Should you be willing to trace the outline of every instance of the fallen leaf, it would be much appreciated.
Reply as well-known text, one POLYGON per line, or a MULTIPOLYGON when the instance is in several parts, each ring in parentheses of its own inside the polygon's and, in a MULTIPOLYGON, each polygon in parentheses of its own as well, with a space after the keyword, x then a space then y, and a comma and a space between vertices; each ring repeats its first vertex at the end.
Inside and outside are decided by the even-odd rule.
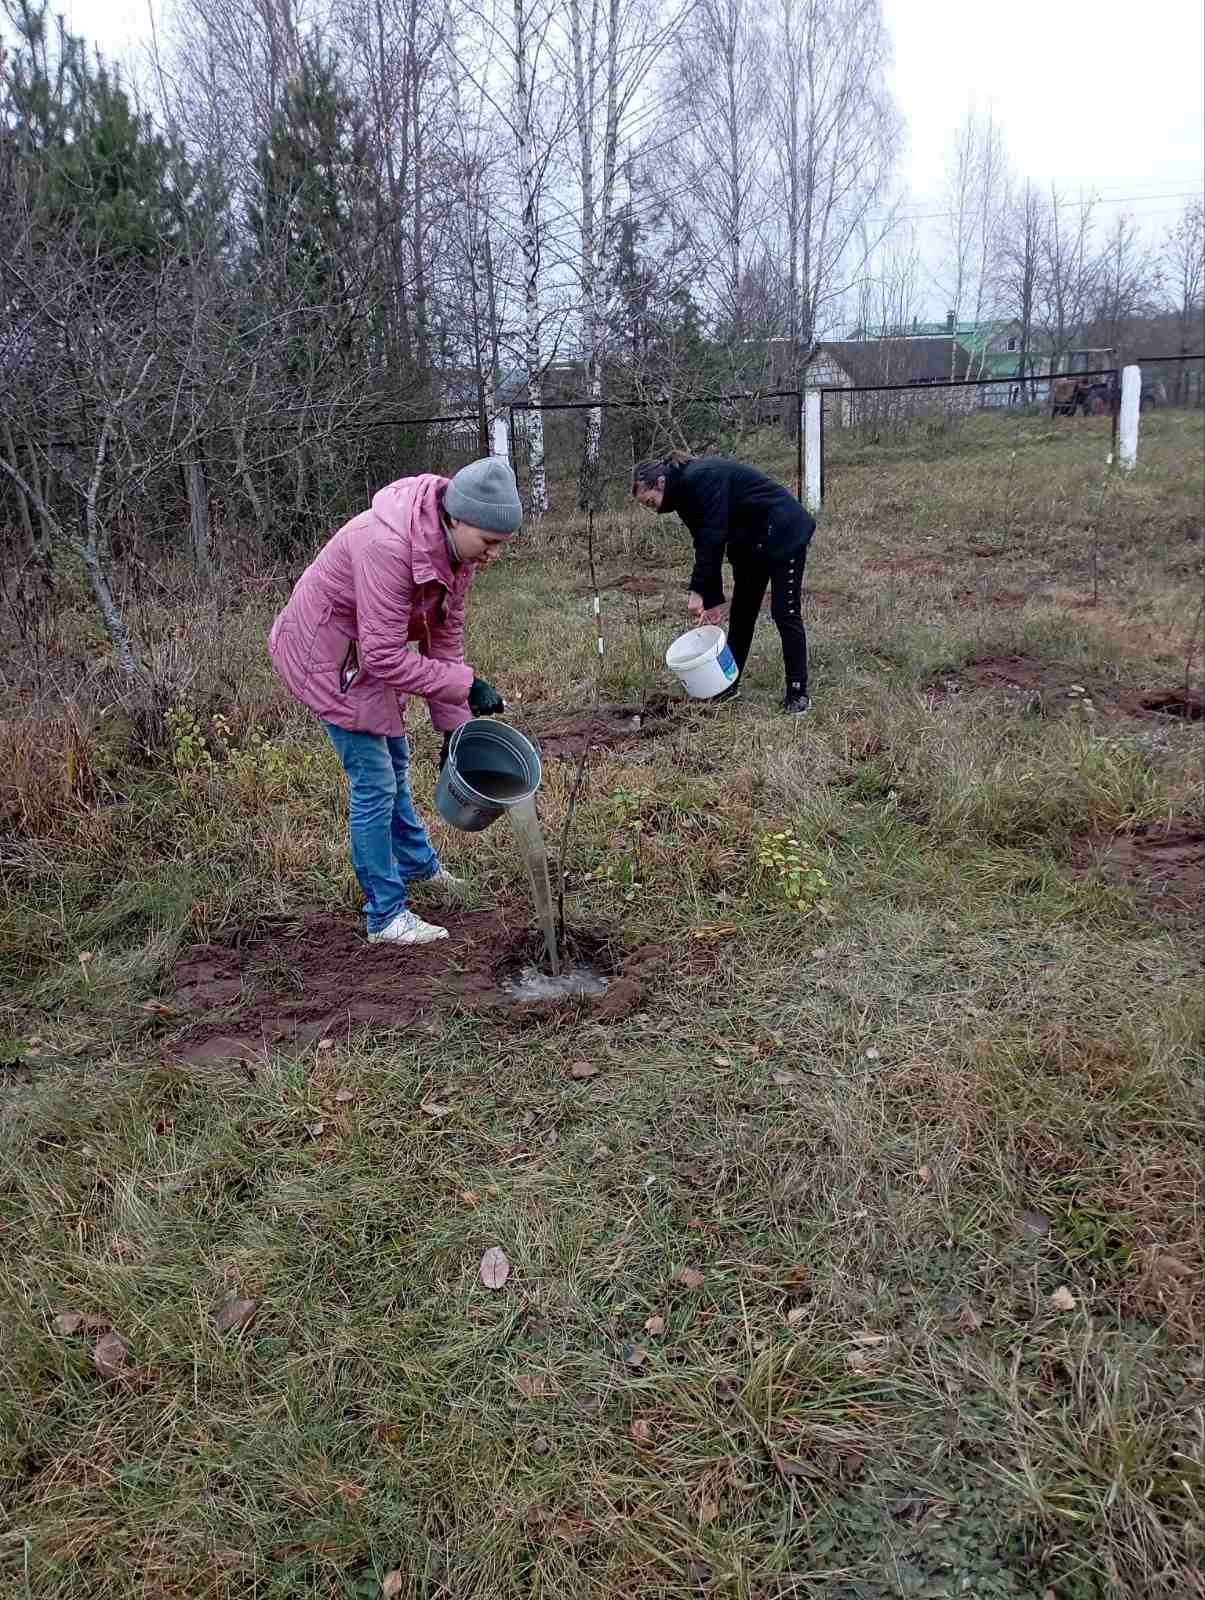
POLYGON ((529 1447, 530 1453, 537 1456, 542 1456, 548 1453, 550 1447, 549 1442, 545 1436, 537 1436, 531 1443, 529 1447))
POLYGON ((968 1302, 960 1310, 960 1323, 966 1331, 976 1331, 983 1326, 983 1317, 972 1303, 968 1302))
POLYGON ((645 1348, 634 1344, 625 1343, 622 1350, 623 1358, 628 1365, 638 1369, 647 1359, 648 1352, 645 1348))
POLYGON ((484 1252, 480 1263, 479 1272, 480 1281, 486 1287, 492 1290, 498 1290, 504 1287, 509 1278, 511 1270, 510 1264, 503 1250, 499 1247, 491 1247, 484 1252))
POLYGON ((730 1059, 721 1055, 717 1055, 713 1060, 713 1064, 717 1067, 723 1069, 729 1068, 733 1065, 730 1059))
POLYGON ((402 1592, 403 1584, 403 1577, 401 1571, 395 1570, 386 1574, 381 1583, 381 1594, 384 1600, 391 1600, 402 1592))
POLYGON ((421 1104, 420 1109, 427 1116, 434 1119, 442 1118, 450 1113, 451 1107, 437 1102, 429 1101, 421 1104))
POLYGON ((810 1276, 810 1269, 802 1264, 792 1269, 781 1281, 784 1288, 797 1288, 807 1281, 810 1276))
POLYGON ((888 1342, 889 1336, 870 1332, 862 1332, 852 1335, 853 1342, 858 1345, 867 1347, 880 1345, 888 1342))
POLYGON ((1037 1210, 1027 1209, 1020 1212, 1014 1220, 1014 1226, 1017 1232, 1033 1238, 1041 1238, 1049 1233, 1051 1225, 1049 1217, 1037 1210))
POLYGON ((599 1075, 601 1068, 585 1061, 576 1061, 571 1065, 570 1076, 577 1081, 587 1080, 599 1075))
POLYGON ((342 1088, 335 1093, 334 1099, 336 1104, 344 1105, 350 1103, 354 1098, 354 1093, 351 1089, 342 1088))
POLYGON ((931 1175, 929 1166, 923 1164, 919 1169, 917 1175, 919 1180, 923 1185, 928 1183, 931 1175))
POLYGON ((807 1308, 803 1306, 795 1306, 790 1309, 787 1314, 787 1323, 791 1326, 795 1326, 804 1319, 807 1314, 807 1308))
POLYGON ((171 1017, 173 1013, 170 1008, 157 1001, 146 1001, 141 1004, 141 1009, 145 1012, 163 1017, 171 1017))
POLYGON ((78 958, 81 964, 86 964, 95 959, 96 952, 92 951, 83 951, 79 953, 78 958))
POLYGON ((125 1259, 134 1253, 134 1245, 130 1241, 114 1236, 110 1243, 111 1252, 120 1259, 125 1259))
POLYGON ((340 1482, 337 1487, 337 1494, 348 1504, 355 1504, 365 1495, 365 1488, 348 1482, 340 1482))
POLYGON ((86 1320, 84 1314, 72 1312, 64 1312, 56 1315, 54 1319, 55 1330, 60 1334, 66 1336, 73 1335, 83 1327, 86 1320))
POLYGON ((102 1336, 92 1350, 91 1357, 95 1369, 103 1378, 114 1378, 118 1376, 129 1360, 129 1349, 122 1337, 113 1330, 102 1336))
POLYGON ((253 1316, 257 1308, 257 1301, 252 1298, 232 1297, 223 1303, 215 1314, 213 1320, 214 1330, 220 1334, 238 1330, 246 1326, 253 1316))
POLYGON ((705 1275, 697 1269, 689 1266, 683 1266, 674 1276, 674 1281, 688 1289, 696 1289, 702 1286, 705 1281, 705 1275))
POLYGON ((664 1330, 665 1326, 665 1322, 664 1318, 658 1315, 653 1315, 648 1318, 644 1324, 645 1331, 654 1336, 661 1334, 664 1330))
POLYGON ((1177 1281, 1185 1280, 1193 1276, 1192 1269, 1177 1258, 1165 1255, 1158 1258, 1156 1262, 1156 1269, 1164 1275, 1177 1281))
POLYGON ((540 1380, 536 1376, 528 1374, 520 1374, 515 1377, 515 1386, 526 1400, 537 1398, 541 1391, 540 1380))
POLYGON ((633 1441, 638 1444, 646 1444, 650 1442, 652 1437, 650 1424, 646 1420, 636 1419, 630 1424, 629 1433, 633 1441))
POLYGON ((1070 1311, 1075 1309, 1078 1303, 1075 1296, 1067 1286, 1060 1286, 1049 1296, 1049 1302, 1052 1308, 1059 1311, 1070 1311))
POLYGON ((717 1502, 713 1500, 705 1500, 700 1504, 699 1513, 699 1523, 704 1524, 710 1523, 720 1515, 720 1508, 717 1502))
POLYGON ((322 1038, 317 1041, 316 1048, 320 1051, 325 1051, 333 1048, 334 1041, 329 1038, 322 1038))
POLYGON ((311 1137, 316 1138, 320 1137, 325 1131, 325 1123, 321 1121, 313 1121, 305 1124, 305 1130, 311 1137))
POLYGON ((476 1206, 480 1200, 479 1192, 472 1190, 466 1190, 461 1192, 460 1198, 465 1205, 476 1206))
POLYGON ((866 1049, 865 1055, 865 1059, 872 1061, 876 1061, 881 1059, 881 1053, 877 1048, 866 1049))
POLYGON ((798 1074, 788 1071, 779 1069, 771 1072, 771 1080, 776 1086, 787 1087, 798 1084, 801 1080, 798 1074))

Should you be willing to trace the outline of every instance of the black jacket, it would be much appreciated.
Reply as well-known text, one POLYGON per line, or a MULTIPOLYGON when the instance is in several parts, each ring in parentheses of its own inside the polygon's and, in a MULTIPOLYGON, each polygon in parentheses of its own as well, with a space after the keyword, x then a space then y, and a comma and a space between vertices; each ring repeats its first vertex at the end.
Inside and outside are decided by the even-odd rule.
POLYGON ((736 565, 743 555, 774 564, 804 552, 816 526, 805 508, 786 488, 751 466, 727 458, 705 457, 667 471, 660 513, 676 512, 691 534, 695 549, 695 562, 689 588, 700 595, 707 609, 724 603, 722 565, 725 555, 736 565))

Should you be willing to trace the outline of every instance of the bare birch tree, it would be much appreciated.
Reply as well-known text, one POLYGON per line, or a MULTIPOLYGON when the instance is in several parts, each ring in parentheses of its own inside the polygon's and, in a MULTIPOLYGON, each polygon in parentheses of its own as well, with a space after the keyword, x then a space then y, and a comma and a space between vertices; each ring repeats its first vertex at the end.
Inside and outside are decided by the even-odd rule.
MULTIPOLYGON (((1175 318, 1178 353, 1185 356, 1200 355, 1205 345, 1205 208, 1200 201, 1193 201, 1185 210, 1174 226, 1168 230, 1163 243, 1166 300, 1175 318)), ((1187 397, 1187 369, 1181 363, 1176 370, 1174 393, 1177 403, 1184 403, 1187 397)))
POLYGON ((692 125, 682 141, 682 158, 675 174, 686 178, 687 210, 705 247, 705 260, 717 282, 713 298, 716 317, 733 349, 746 338, 742 294, 747 263, 759 239, 762 211, 766 130, 764 107, 764 48, 756 10, 750 0, 700 0, 692 15, 687 48, 675 55, 671 70, 675 77, 685 74, 692 125))
POLYGON ((766 63, 766 85, 773 112, 779 152, 778 212, 783 230, 793 358, 796 374, 806 361, 827 320, 845 304, 850 289, 866 274, 868 255, 886 235, 892 222, 883 202, 899 143, 900 119, 885 83, 890 43, 878 0, 775 0, 766 63))
MULTIPOLYGON (((673 12, 667 17, 643 0, 592 0, 588 13, 580 0, 566 0, 573 129, 576 135, 574 172, 577 190, 577 274, 580 293, 580 338, 587 397, 602 401, 609 286, 613 275, 617 234, 615 196, 621 128, 678 20, 673 12)), ((585 510, 596 495, 602 427, 601 405, 588 410, 579 475, 579 505, 585 510)))
POLYGON ((1089 195, 1074 202, 1063 200, 1053 185, 1042 230, 1036 303, 1037 319, 1050 351, 1053 370, 1059 370, 1068 353, 1083 335, 1099 279, 1100 263, 1093 249, 1095 199, 1089 195))
POLYGON ((1018 372, 1022 398, 1035 371, 1034 357, 1043 256, 1046 235, 1047 207, 1033 184, 1027 181, 1005 203, 991 277, 1001 308, 1019 324, 1018 353, 1018 372))

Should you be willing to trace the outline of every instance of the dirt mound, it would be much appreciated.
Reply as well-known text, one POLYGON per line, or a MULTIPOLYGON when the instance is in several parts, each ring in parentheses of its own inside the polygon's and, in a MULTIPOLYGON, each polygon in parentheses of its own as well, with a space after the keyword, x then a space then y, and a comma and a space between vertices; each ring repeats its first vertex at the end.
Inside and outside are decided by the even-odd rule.
POLYGON ((1090 720, 1093 714, 1102 712, 1132 717, 1149 723, 1174 718, 1197 720, 1202 716, 1200 698, 1183 692, 1129 691, 1070 666, 1019 654, 979 658, 956 671, 939 673, 924 687, 935 699, 951 699, 968 692, 996 692, 1018 709, 1037 715, 1081 714, 1090 720))
POLYGON ((220 941, 184 950, 174 967, 165 1001, 183 1027, 169 1042, 179 1058, 204 1064, 250 1059, 266 1050, 298 1048, 324 1037, 345 1037, 351 1032, 407 1028, 448 1010, 465 1008, 513 1021, 546 1019, 553 1013, 615 1023, 640 1005, 648 978, 665 966, 664 952, 644 948, 613 964, 600 940, 570 936, 570 955, 611 976, 608 989, 599 996, 577 996, 551 1004, 519 1004, 500 987, 538 954, 539 934, 519 929, 503 913, 440 913, 451 937, 432 949, 367 945, 359 918, 346 913, 315 911, 237 929, 220 941))
POLYGON ((685 709, 685 702, 665 695, 649 696, 644 706, 604 704, 595 711, 581 711, 554 716, 545 721, 524 726, 523 731, 537 743, 542 756, 547 758, 578 759, 588 738, 592 749, 610 749, 631 741, 664 735, 672 730, 675 711, 685 709))
POLYGON ((1084 867, 1103 876, 1109 883, 1129 890, 1153 921, 1194 938, 1200 945, 1205 914, 1205 828, 1184 818, 1168 826, 1150 826, 1129 834, 1094 836, 1082 841, 1075 855, 1084 867))

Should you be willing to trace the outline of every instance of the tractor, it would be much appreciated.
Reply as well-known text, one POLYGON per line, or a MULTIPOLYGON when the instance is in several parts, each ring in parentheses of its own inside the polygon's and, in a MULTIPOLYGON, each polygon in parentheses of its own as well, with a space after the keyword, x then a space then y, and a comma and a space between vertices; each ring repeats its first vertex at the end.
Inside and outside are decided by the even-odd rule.
POLYGON ((1110 414, 1116 407, 1119 398, 1115 371, 1117 352, 1112 348, 1074 350, 1069 353, 1066 371, 1053 378, 1051 385, 1052 416, 1074 416, 1079 412, 1086 416, 1110 414), (1103 368, 1113 369, 1102 373, 1103 368))

